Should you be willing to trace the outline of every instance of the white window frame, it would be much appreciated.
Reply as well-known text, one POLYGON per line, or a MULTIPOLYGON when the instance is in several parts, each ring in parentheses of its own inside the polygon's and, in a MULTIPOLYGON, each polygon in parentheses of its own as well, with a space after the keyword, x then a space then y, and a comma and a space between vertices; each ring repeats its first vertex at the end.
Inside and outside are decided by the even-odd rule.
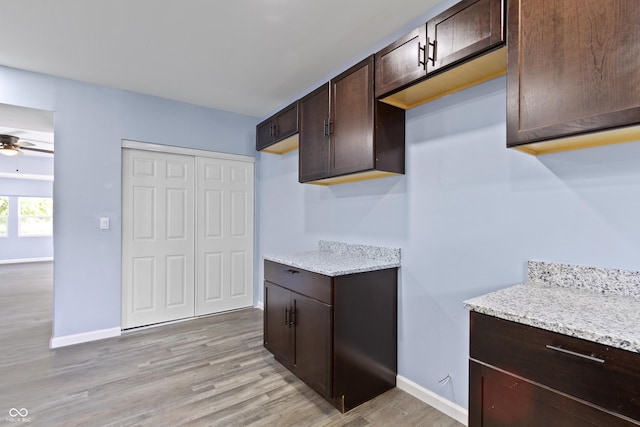
POLYGON ((10 216, 9 203, 10 201, 9 196, 0 196, 0 199, 6 199, 7 203, 7 214, 4 216, 0 215, 0 223, 3 222, 5 223, 5 228, 6 232, 7 233, 3 234, 0 233, 0 238, 4 238, 9 236, 9 214, 10 216))
POLYGON ((18 237, 51 237, 53 234, 53 212, 49 215, 21 215, 21 199, 52 199, 52 197, 32 196, 24 196, 22 197, 18 197, 18 237), (23 223, 23 218, 47 218, 51 219, 52 226, 51 233, 39 234, 24 234, 22 229, 23 223))

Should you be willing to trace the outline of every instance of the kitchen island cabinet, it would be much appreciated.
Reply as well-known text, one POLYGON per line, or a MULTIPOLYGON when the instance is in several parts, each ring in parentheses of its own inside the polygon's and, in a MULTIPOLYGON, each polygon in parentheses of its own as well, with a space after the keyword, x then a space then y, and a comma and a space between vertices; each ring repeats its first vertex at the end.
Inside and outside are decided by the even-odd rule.
POLYGON ((640 86, 640 64, 637 53, 640 48, 640 33, 637 26, 640 21, 640 8, 636 0, 586 0, 578 2, 550 2, 542 0, 508 0, 507 142, 507 146, 533 154, 541 154, 636 140, 640 139, 640 98, 637 91, 640 86))
POLYGON ((319 394, 342 412, 347 411, 395 386, 397 371, 397 267, 386 261, 380 263, 368 259, 361 262, 356 259, 356 270, 365 270, 353 272, 353 266, 345 266, 354 256, 319 252, 279 262, 265 258, 264 265, 265 291, 264 310, 264 346, 281 363, 319 394), (310 269, 318 265, 317 259, 332 269, 324 274, 300 268, 299 258, 306 264, 311 258, 310 269))

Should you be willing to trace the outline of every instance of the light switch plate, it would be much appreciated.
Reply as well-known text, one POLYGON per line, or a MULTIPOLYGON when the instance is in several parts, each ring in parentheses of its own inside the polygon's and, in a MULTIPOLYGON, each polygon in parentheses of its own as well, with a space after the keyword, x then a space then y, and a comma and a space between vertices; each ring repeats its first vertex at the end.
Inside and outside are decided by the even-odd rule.
POLYGON ((106 230, 110 228, 110 222, 108 217, 101 217, 100 220, 100 229, 102 230, 106 230))

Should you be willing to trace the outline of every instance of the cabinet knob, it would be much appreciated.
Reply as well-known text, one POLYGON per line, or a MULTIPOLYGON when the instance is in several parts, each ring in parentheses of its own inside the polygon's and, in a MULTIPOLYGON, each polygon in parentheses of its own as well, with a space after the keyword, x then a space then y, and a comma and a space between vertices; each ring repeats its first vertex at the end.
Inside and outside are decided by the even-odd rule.
POLYGON ((298 274, 299 272, 299 271, 291 269, 288 269, 287 272, 291 274, 298 274))

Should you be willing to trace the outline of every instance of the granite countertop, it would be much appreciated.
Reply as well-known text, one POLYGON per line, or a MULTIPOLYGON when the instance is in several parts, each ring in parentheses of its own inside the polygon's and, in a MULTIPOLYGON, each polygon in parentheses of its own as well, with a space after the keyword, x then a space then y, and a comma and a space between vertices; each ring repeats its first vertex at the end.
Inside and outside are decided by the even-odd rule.
POLYGON ((335 276, 400 267, 400 249, 343 243, 342 242, 320 241, 318 250, 288 254, 272 254, 264 255, 264 259, 299 268, 328 276, 335 276))
POLYGON ((625 282, 612 282, 611 278, 619 277, 620 270, 596 269, 586 266, 584 271, 578 266, 536 262, 529 262, 529 282, 510 287, 465 301, 465 306, 473 311, 575 337, 634 352, 640 352, 640 281, 634 283, 640 276, 624 271, 625 282))

